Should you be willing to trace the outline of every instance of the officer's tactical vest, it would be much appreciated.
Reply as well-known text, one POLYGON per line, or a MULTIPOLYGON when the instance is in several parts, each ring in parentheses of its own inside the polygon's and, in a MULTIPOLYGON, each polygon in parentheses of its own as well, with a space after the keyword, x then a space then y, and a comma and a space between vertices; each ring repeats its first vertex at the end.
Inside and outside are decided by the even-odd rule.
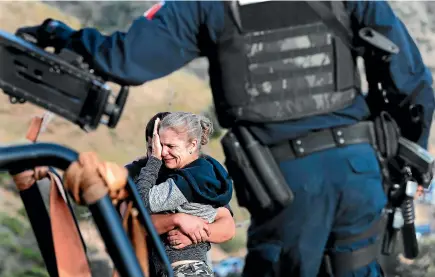
MULTIPOLYGON (((219 122, 224 128, 229 128, 237 121, 260 123, 286 121, 338 111, 352 104, 359 91, 360 83, 355 58, 351 50, 334 35, 304 1, 264 1, 247 5, 225 1, 226 19, 224 30, 218 42, 217 52, 207 53, 210 63, 210 81, 219 122)), ((335 13, 341 15, 339 19, 349 26, 349 19, 341 2, 336 2, 340 5, 332 4, 335 13)))

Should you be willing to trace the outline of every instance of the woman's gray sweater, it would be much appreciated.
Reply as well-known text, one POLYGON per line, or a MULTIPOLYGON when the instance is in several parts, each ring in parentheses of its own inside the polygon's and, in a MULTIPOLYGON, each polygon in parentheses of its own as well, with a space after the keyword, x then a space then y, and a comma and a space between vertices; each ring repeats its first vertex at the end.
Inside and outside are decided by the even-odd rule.
MULTIPOLYGON (((156 185, 159 171, 162 165, 162 161, 152 156, 148 160, 145 167, 142 168, 138 177, 135 181, 137 186, 138 191, 149 212, 154 214, 163 212, 172 213, 180 212, 200 217, 210 223, 214 221, 218 211, 210 205, 189 202, 171 178, 161 183, 156 185)), ((207 253, 210 249, 210 243, 203 243, 193 244, 180 249, 173 249, 166 239, 166 234, 161 235, 170 263, 172 263, 183 260, 196 260, 207 261, 207 253)), ((161 262, 155 249, 151 253, 151 258, 156 268, 157 272, 162 271, 161 262)))

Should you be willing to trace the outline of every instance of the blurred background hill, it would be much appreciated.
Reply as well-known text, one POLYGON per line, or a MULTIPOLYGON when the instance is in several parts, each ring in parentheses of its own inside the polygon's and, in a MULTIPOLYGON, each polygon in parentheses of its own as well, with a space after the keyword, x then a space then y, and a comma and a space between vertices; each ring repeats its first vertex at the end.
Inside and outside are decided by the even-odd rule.
MULTIPOLYGON (((73 148, 79 151, 95 151, 104 159, 124 164, 145 153, 143 130, 148 119, 157 112, 181 110, 213 115, 213 109, 210 90, 208 85, 207 60, 199 59, 166 77, 132 88, 123 116, 116 130, 109 130, 102 125, 96 132, 86 134, 77 127, 56 116, 39 140, 59 143, 73 148)), ((86 26, 96 27, 107 34, 120 30, 127 30, 133 19, 141 15, 157 1, 34 1, 27 2, 14 1, 0 1, 0 29, 13 33, 19 26, 40 24, 46 18, 58 19, 75 28, 86 26)), ((9 178, 3 175, 0 180, 0 277, 46 276, 41 259, 19 198, 9 178)), ((431 15, 435 9, 435 2, 405 1, 395 2, 389 1, 397 14, 405 23, 420 49, 427 65, 435 71, 435 18, 431 15)), ((31 118, 35 115, 41 115, 44 111, 29 104, 19 105, 9 105, 6 95, 0 94, 0 136, 0 143, 14 143, 22 141, 31 118)), ((91 221, 84 216, 81 223, 85 238, 92 248, 91 255, 94 269, 100 272, 107 271, 110 265, 91 221)), ((214 260, 219 260, 231 255, 243 255, 245 251, 244 247, 246 240, 245 234, 246 226, 242 223, 236 237, 230 242, 214 248, 212 254, 214 260)), ((222 161, 224 161, 218 135, 204 151, 222 161)), ((243 209, 239 208, 234 196, 232 205, 237 222, 244 222, 249 219, 249 214, 243 209)), ((429 262, 424 264, 421 276, 435 276, 429 274, 435 270, 435 259, 429 258, 429 262)), ((432 243, 428 243, 428 252, 434 253, 432 243)), ((431 135, 431 145, 435 144, 435 136, 431 135)), ((424 256, 422 261, 426 261, 428 256, 424 256)), ((81 214, 85 211, 78 209, 81 214)))

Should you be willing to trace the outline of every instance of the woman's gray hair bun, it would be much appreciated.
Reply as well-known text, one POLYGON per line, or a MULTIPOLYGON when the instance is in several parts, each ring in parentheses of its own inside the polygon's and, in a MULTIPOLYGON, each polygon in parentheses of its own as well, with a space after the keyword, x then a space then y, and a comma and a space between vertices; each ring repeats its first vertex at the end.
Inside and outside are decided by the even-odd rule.
POLYGON ((180 133, 186 132, 189 141, 196 140, 198 141, 198 151, 201 145, 206 145, 209 141, 209 139, 213 132, 213 125, 210 119, 204 116, 195 114, 188 112, 171 112, 163 118, 160 124, 159 129, 160 130, 167 128, 171 128, 177 132, 180 133))
POLYGON ((198 115, 201 128, 201 137, 200 141, 201 145, 206 145, 209 141, 210 138, 213 133, 214 129, 213 130, 213 125, 210 119, 204 116, 200 115, 198 115))

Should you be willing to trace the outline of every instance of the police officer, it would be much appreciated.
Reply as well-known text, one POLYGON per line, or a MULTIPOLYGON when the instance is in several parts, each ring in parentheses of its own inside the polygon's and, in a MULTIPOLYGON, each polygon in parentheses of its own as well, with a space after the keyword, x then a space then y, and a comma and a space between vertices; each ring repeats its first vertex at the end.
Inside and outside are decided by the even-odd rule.
MULTIPOLYGON (((210 81, 219 122, 225 129, 243 124, 264 145, 269 145, 294 196, 294 201, 283 210, 265 219, 251 210, 252 216, 244 276, 293 276, 312 277, 317 275, 326 250, 334 276, 382 276, 373 246, 378 235, 374 228, 386 203, 381 174, 374 148, 369 142, 367 125, 359 124, 368 118, 369 110, 361 91, 355 52, 345 45, 304 1, 264 1, 244 0, 237 3, 225 1, 168 1, 159 3, 135 20, 127 31, 104 35, 92 27, 74 31, 60 21, 48 20, 41 25, 19 30, 36 35, 44 44, 73 50, 83 56, 97 72, 107 75, 110 80, 123 84, 136 85, 168 75, 198 57, 208 57, 210 81)), ((427 147, 434 106, 431 74, 423 63, 420 53, 402 22, 398 19, 386 1, 356 1, 342 2, 332 1, 327 4, 355 35, 362 27, 370 27, 384 35, 400 48, 400 54, 393 56, 387 73, 399 96, 408 96, 419 88, 412 100, 423 107, 423 130, 416 141, 423 147, 427 147)), ((367 72, 376 69, 368 67, 367 72)))

